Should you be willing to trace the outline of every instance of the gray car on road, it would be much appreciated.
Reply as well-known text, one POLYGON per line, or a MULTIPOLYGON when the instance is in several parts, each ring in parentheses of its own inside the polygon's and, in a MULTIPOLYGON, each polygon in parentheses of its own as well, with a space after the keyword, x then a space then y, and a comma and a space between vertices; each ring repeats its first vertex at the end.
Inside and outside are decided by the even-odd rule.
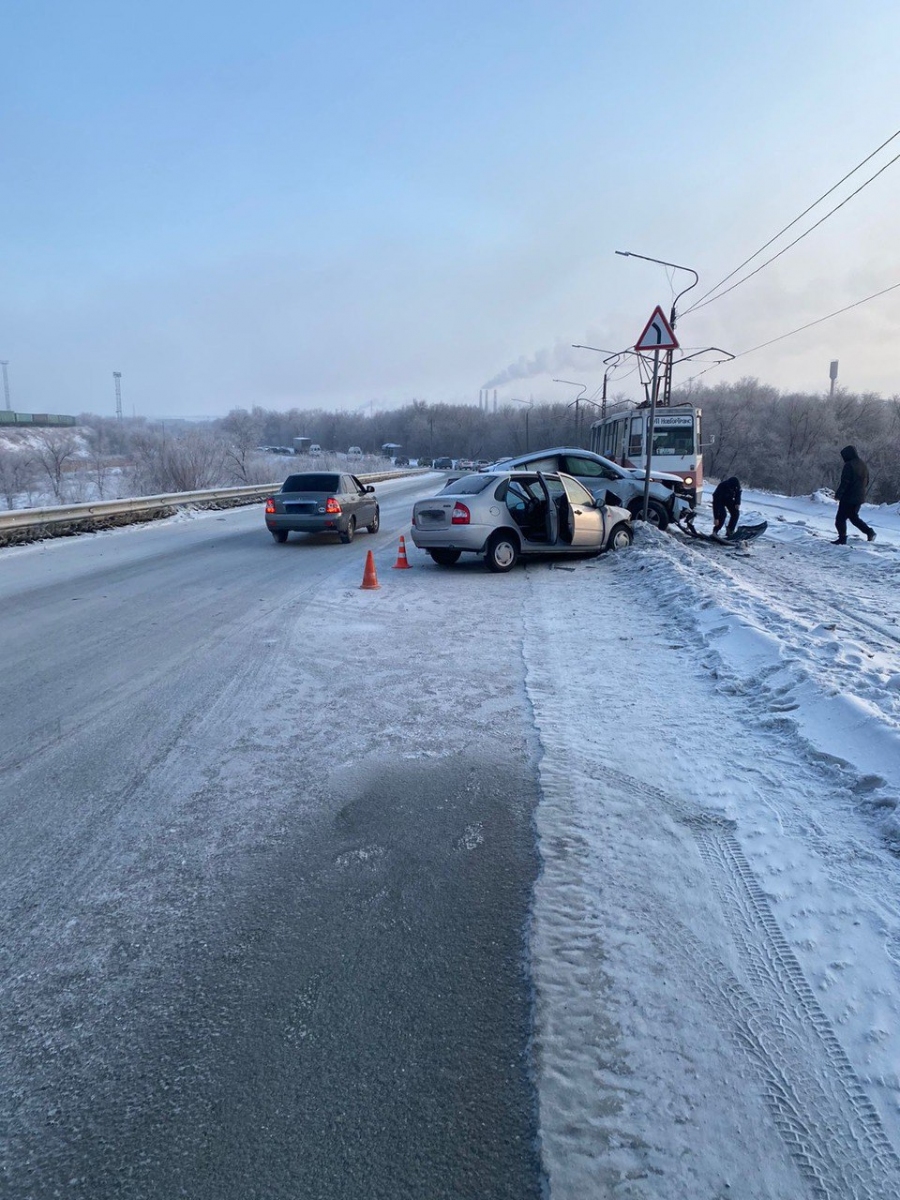
POLYGON ((414 503, 411 534, 414 545, 427 551, 435 562, 446 567, 456 563, 464 551, 484 556, 487 567, 494 572, 508 572, 521 556, 595 554, 606 549, 620 549, 632 542, 631 516, 626 509, 597 502, 586 488, 566 474, 535 472, 491 472, 465 475, 449 484, 433 498, 414 503))
POLYGON ((364 484, 352 474, 335 472, 309 472, 289 475, 279 492, 265 500, 265 525, 276 541, 283 544, 291 531, 307 533, 336 533, 343 543, 351 543, 358 528, 364 527, 371 533, 376 533, 381 521, 374 486, 364 484))

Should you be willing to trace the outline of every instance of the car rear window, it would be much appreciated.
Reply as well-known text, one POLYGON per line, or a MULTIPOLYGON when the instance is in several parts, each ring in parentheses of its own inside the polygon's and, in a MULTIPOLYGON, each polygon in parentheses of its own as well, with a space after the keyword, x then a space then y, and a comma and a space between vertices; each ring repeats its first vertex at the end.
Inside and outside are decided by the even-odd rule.
POLYGON ((463 477, 447 485, 442 491, 441 495, 472 495, 479 494, 495 481, 495 476, 480 474, 470 474, 463 477))
POLYGON ((281 489, 282 493, 291 492, 325 492, 334 493, 340 491, 340 476, 334 474, 316 473, 290 475, 285 481, 281 489))

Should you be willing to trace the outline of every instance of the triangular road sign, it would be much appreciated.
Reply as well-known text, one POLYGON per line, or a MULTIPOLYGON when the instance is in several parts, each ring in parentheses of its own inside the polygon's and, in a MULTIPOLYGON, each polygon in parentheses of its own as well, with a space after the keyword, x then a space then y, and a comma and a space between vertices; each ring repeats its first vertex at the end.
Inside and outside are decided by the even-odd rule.
POLYGON ((679 345, 672 328, 665 316, 660 306, 657 306, 634 347, 637 352, 656 350, 675 350, 679 345))

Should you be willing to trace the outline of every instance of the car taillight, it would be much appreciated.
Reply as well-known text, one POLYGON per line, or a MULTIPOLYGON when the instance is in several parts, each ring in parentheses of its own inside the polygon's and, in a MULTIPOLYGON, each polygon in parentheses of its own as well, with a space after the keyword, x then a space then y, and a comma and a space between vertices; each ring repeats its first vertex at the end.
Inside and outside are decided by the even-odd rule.
POLYGON ((335 498, 331 497, 326 500, 325 511, 327 514, 340 515, 342 511, 340 504, 335 498))
POLYGON ((271 498, 267 498, 265 506, 265 511, 267 514, 271 513, 275 513, 276 509, 274 499, 270 497, 271 498))
POLYGON ((414 528, 416 524, 415 511, 413 511, 411 519, 411 524, 414 528))
POLYGON ((468 508, 462 503, 456 503, 452 512, 451 523, 455 525, 461 525, 470 523, 470 513, 468 508))

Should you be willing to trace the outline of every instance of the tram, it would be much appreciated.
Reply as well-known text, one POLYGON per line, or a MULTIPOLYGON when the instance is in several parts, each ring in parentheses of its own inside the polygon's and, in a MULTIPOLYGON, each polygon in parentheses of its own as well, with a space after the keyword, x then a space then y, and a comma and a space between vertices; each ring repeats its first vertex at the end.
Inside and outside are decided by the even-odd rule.
MULTIPOLYGON (((703 470, 701 435, 701 410, 689 404, 656 408, 650 468, 679 476, 693 496, 694 505, 702 498, 703 470)), ((646 465, 647 431, 650 415, 650 404, 642 404, 635 407, 618 407, 591 425, 590 450, 626 467, 643 469, 646 465)))

